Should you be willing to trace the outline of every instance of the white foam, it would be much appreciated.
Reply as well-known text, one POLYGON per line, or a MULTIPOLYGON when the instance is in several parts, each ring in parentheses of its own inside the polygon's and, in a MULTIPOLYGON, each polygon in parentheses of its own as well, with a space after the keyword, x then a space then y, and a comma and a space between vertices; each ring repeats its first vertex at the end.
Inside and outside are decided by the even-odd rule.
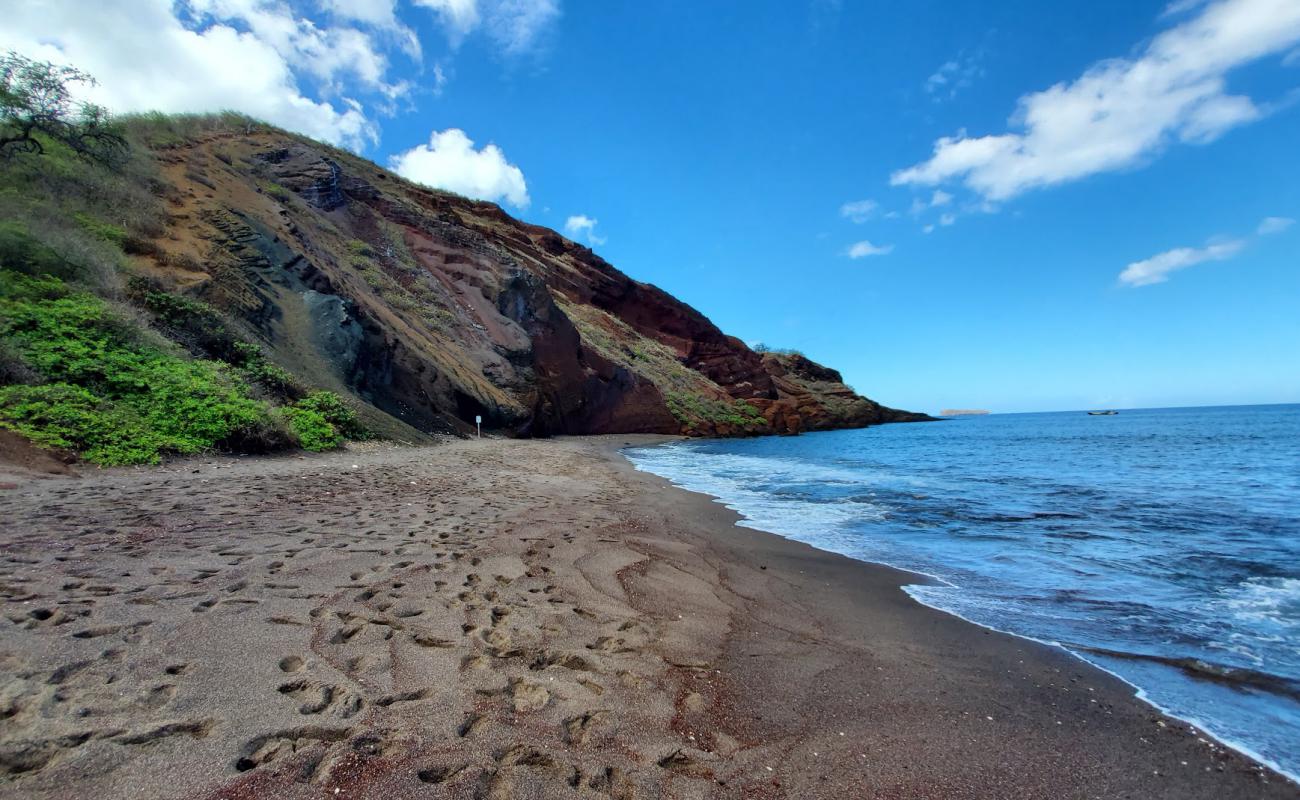
MULTIPOLYGON (((940 602, 942 597, 952 601, 959 586, 944 577, 884 560, 863 558, 860 547, 861 534, 837 531, 844 523, 886 518, 890 509, 881 505, 858 501, 812 502, 790 497, 775 497, 752 486, 813 481, 854 484, 870 487, 873 482, 856 472, 812 465, 793 459, 710 453, 706 456, 675 443, 623 453, 637 470, 659 475, 679 487, 706 495, 742 516, 737 525, 796 540, 824 550, 918 574, 935 581, 930 585, 914 584, 901 587, 914 601, 977 626, 1059 649, 1132 687, 1137 698, 1168 716, 1185 721, 1227 747, 1237 751, 1299 784, 1300 774, 1284 769, 1280 764, 1243 743, 1216 730, 1217 725, 1155 702, 1145 689, 1111 669, 1055 640, 1047 640, 991 626, 969 617, 940 602)), ((1222 599, 1225 607, 1244 619, 1278 621, 1287 625, 1300 625, 1300 580, 1288 578, 1255 578, 1242 582, 1237 591, 1222 599)), ((978 597, 967 593, 959 603, 979 607, 978 597)))

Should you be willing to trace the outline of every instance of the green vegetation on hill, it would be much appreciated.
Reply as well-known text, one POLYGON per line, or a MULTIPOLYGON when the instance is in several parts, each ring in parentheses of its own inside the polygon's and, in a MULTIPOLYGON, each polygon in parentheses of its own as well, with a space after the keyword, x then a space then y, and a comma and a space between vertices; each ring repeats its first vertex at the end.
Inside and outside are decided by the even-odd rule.
POLYGON ((245 447, 252 445, 265 449, 287 443, 289 435, 270 415, 267 406, 253 399, 219 362, 185 360, 168 352, 127 316, 114 313, 104 301, 88 293, 69 289, 63 281, 52 276, 30 277, 7 271, 0 273, 0 336, 9 344, 10 373, 27 373, 41 382, 0 387, 0 426, 11 428, 44 445, 80 451, 87 459, 100 464, 153 463, 165 452, 194 453, 215 446, 245 447))
MULTIPOLYGON (((88 460, 102 465, 156 463, 164 453, 187 454, 216 449, 258 453, 299 444, 307 450, 327 450, 364 435, 352 410, 334 393, 317 391, 278 408, 257 397, 248 377, 257 373, 219 360, 191 360, 175 352, 174 346, 104 300, 52 276, 35 277, 0 270, 0 375, 8 385, 0 387, 0 427, 12 429, 43 445, 77 451, 88 460)), ((257 369, 256 357, 245 360, 257 369)))
POLYGON ((702 420, 710 423, 730 425, 740 429, 757 430, 766 427, 768 423, 755 406, 743 401, 730 401, 705 397, 688 393, 670 392, 665 395, 668 408, 675 418, 684 425, 691 426, 702 420))
POLYGON ((75 105, 62 91, 65 83, 86 77, 10 55, 0 58, 0 322, 0 428, 14 430, 44 446, 69 449, 100 465, 155 463, 164 455, 209 451, 264 452, 294 446, 323 451, 366 436, 353 411, 337 394, 314 390, 268 360, 260 347, 241 338, 216 309, 131 274, 129 254, 141 252, 164 230, 166 190, 150 151, 208 130, 259 126, 240 115, 140 116, 110 121, 99 108, 75 105), (54 93, 53 107, 40 93, 54 93))
POLYGON ((0 384, 0 421, 0 427, 12 429, 43 445, 74 450, 98 465, 156 463, 164 453, 188 454, 212 449, 263 452, 298 444, 308 450, 332 449, 347 439, 366 438, 353 410, 332 392, 303 390, 289 374, 265 361, 258 347, 238 341, 231 349, 239 362, 187 358, 134 317, 84 290, 73 289, 59 278, 0 271, 0 384), (285 398, 298 397, 278 407, 257 396, 259 387, 285 398))

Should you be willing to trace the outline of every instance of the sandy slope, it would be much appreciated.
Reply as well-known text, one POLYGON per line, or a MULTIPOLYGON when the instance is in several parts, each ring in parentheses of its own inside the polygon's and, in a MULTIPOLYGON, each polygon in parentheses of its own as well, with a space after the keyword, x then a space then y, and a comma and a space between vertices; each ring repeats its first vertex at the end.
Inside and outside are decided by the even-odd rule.
POLYGON ((1055 651, 989 632, 916 605, 896 588, 912 577, 736 527, 726 509, 632 470, 613 450, 631 437, 553 441, 462 441, 419 449, 378 447, 324 456, 192 461, 155 469, 90 472, 82 477, 21 478, 0 496, 0 796, 18 798, 387 798, 394 797, 833 798, 1297 797, 1298 789, 1138 703, 1125 686, 1055 651))

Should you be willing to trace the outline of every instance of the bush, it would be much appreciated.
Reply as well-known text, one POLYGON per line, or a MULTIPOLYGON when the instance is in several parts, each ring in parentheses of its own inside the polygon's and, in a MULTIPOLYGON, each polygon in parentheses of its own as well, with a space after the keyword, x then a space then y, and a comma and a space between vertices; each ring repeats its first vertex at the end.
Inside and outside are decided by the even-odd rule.
POLYGON ((297 437, 302 448, 309 451, 318 452, 338 448, 343 444, 344 438, 335 427, 323 415, 316 411, 295 406, 286 406, 282 410, 289 420, 292 431, 297 437))
POLYGON ((6 268, 34 275, 51 274, 72 274, 71 266, 51 248, 33 236, 25 225, 13 220, 5 220, 0 223, 0 261, 6 268))
POLYGON ((295 376, 277 365, 267 360, 260 346, 245 342, 239 342, 235 345, 236 359, 233 363, 239 366, 240 372, 247 381, 258 385, 275 398, 284 401, 301 399, 308 391, 295 376))
POLYGON ((164 291, 154 282, 141 278, 134 278, 128 284, 128 299, 153 316, 155 325, 170 338, 182 344, 195 356, 219 360, 238 366, 244 366, 243 356, 239 348, 244 344, 229 328, 220 313, 207 304, 164 291))
POLYGON ((293 196, 291 192, 277 183, 272 182, 268 182, 265 187, 265 193, 271 197, 282 203, 286 203, 291 200, 293 196))
POLYGON ((62 383, 37 386, 12 386, 0 388, 0 427, 16 431, 41 446, 79 451, 87 460, 102 465, 118 465, 157 462, 163 444, 130 409, 105 402, 83 388, 62 383))
POLYGON ((685 425, 691 425, 700 421, 725 424, 746 429, 762 428, 768 424, 756 407, 744 401, 731 401, 706 397, 683 392, 669 392, 664 395, 670 413, 680 422, 685 425))
POLYGON ((41 386, 10 386, 0 392, 0 426, 15 430, 42 444, 79 450, 90 461, 101 464, 156 463, 165 452, 187 454, 267 436, 273 429, 266 405, 250 397, 222 363, 184 360, 151 344, 138 326, 113 312, 105 302, 85 292, 71 291, 55 277, 31 278, 12 272, 0 272, 0 335, 34 373, 49 383, 41 386))
POLYGON ((368 433, 358 420, 356 412, 337 393, 319 390, 312 392, 294 404, 296 408, 317 413, 337 429, 340 434, 348 439, 359 440, 367 438, 368 433))

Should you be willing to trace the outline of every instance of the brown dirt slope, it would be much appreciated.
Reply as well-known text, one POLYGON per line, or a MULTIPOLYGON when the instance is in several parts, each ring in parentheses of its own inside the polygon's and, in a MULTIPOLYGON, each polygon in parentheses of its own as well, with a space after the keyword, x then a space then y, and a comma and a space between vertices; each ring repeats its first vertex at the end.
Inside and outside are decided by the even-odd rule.
POLYGON ((644 432, 733 435, 858 426, 920 417, 880 406, 853 393, 834 372, 800 357, 760 355, 660 289, 632 280, 591 251, 550 230, 516 221, 494 205, 419 187, 351 154, 278 131, 253 129, 187 139, 157 149, 171 221, 162 236, 136 246, 135 267, 167 288, 197 297, 225 311, 283 367, 314 384, 350 395, 366 403, 366 423, 380 432, 405 440, 442 432, 468 432, 479 414, 487 427, 517 434, 644 432))

